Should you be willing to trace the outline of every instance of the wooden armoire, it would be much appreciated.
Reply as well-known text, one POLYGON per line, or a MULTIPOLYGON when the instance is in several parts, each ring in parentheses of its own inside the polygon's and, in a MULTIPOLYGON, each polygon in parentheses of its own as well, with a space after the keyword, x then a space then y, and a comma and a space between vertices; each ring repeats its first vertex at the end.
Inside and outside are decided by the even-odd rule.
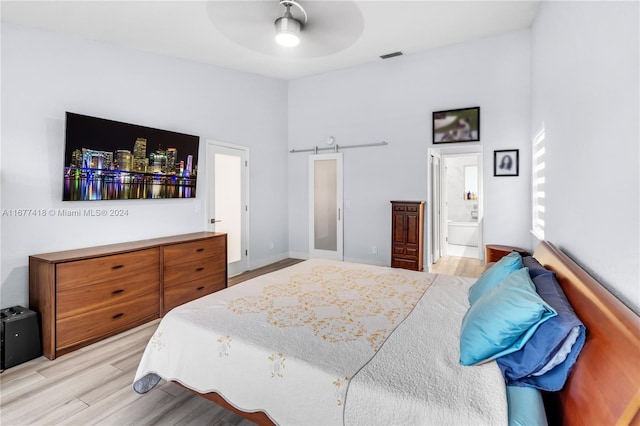
POLYGON ((425 201, 391 201, 392 207, 392 248, 391 267, 401 268, 419 271, 423 271, 424 231, 424 211, 425 201))

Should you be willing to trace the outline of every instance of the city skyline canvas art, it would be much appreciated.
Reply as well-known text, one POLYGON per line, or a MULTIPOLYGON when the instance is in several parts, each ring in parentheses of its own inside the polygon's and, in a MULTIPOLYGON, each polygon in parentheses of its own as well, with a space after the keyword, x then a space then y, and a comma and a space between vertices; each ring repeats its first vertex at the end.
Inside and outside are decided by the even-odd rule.
POLYGON ((133 199, 194 198, 196 193, 198 162, 199 137, 181 133, 67 112, 66 117, 63 201, 79 201, 133 199))

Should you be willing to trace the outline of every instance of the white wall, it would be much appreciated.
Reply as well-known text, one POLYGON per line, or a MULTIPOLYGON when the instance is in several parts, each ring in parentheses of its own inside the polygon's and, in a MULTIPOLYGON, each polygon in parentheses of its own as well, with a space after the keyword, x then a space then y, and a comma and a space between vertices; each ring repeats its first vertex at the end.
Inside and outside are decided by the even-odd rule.
MULTIPOLYGON (((529 127, 530 107, 530 31, 520 31, 505 35, 457 45, 292 81, 289 85, 289 148, 304 149, 323 144, 326 137, 333 134, 338 145, 345 145, 387 141, 389 146, 344 150, 344 251, 345 259, 385 265, 390 265, 391 214, 390 200, 429 200, 427 181, 427 149, 432 146, 431 116, 433 111, 476 106, 481 107, 481 143, 483 147, 484 215, 484 242, 527 246, 529 241, 530 177, 529 127), (520 149, 520 176, 493 178, 493 150, 520 149), (378 246, 378 254, 371 254, 373 245, 378 246)), ((289 156, 289 243, 292 254, 304 255, 308 252, 307 155, 302 153, 289 156)))
POLYGON ((287 225, 287 87, 286 82, 89 41, 63 35, 30 29, 2 22, 2 130, 1 165, 2 211, 6 213, 12 209, 42 209, 115 208, 128 210, 128 217, 18 217, 3 215, 1 230, 2 269, 0 294, 2 307, 28 303, 28 255, 33 254, 205 230, 206 168, 204 150, 207 138, 251 147, 251 237, 250 254, 253 266, 267 259, 282 258, 288 254, 287 225), (69 111, 201 136, 199 159, 200 173, 196 200, 135 200, 76 202, 62 202, 65 111, 69 111), (268 241, 274 241, 274 248, 269 250, 268 241))
POLYGON ((547 197, 545 239, 555 243, 637 311, 640 312, 640 213, 639 92, 640 17, 639 2, 543 2, 532 29, 532 133, 544 122, 546 130, 547 197))

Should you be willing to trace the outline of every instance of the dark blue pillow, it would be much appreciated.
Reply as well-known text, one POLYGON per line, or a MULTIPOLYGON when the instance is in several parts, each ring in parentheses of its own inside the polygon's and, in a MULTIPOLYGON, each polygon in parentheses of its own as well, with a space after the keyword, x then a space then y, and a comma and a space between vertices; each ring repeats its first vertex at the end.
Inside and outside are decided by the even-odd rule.
POLYGON ((585 342, 586 332, 584 325, 576 315, 556 279, 554 273, 538 275, 533 279, 537 292, 551 307, 555 309, 558 315, 541 324, 531 338, 522 349, 497 359, 498 364, 508 385, 533 387, 548 391, 558 391, 562 388, 585 342), (544 372, 549 366, 549 362, 559 363, 548 371, 544 372), (569 343, 574 339, 573 345, 569 343))
POLYGON ((549 270, 544 268, 534 257, 530 256, 523 256, 522 259, 523 266, 528 267, 529 269, 530 276, 532 280, 539 275, 553 273, 553 272, 549 270))

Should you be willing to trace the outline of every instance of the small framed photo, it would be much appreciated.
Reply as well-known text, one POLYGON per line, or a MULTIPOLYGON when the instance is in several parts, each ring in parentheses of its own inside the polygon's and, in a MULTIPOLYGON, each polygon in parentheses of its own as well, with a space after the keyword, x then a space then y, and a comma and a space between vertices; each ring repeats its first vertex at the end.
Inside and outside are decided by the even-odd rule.
POLYGON ((519 149, 514 150, 498 150, 494 151, 494 176, 519 176, 519 149))
POLYGON ((466 142, 475 142, 480 140, 480 107, 471 107, 473 108, 458 109, 433 112, 433 144, 445 143, 466 142))

